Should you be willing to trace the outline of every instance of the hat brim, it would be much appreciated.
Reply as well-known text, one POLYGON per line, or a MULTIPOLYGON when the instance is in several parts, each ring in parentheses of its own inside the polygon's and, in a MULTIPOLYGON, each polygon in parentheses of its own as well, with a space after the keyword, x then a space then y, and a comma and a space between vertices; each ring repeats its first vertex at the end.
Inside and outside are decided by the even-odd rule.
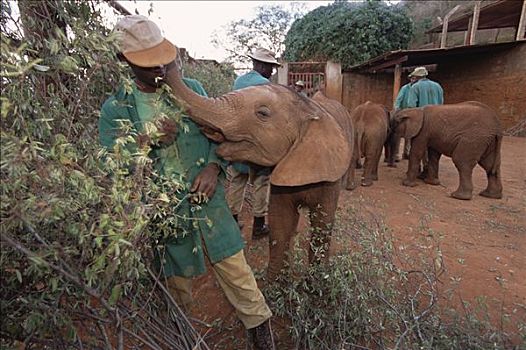
POLYGON ((247 54, 247 56, 255 60, 262 62, 267 63, 278 66, 280 66, 282 65, 278 62, 274 60, 268 60, 259 58, 254 56, 250 54, 247 54))
POLYGON ((139 51, 131 52, 127 52, 123 53, 123 54, 129 62, 138 66, 147 68, 152 67, 156 67, 162 65, 166 65, 174 61, 177 56, 177 49, 171 42, 166 39, 164 39, 161 43, 153 47, 139 51))

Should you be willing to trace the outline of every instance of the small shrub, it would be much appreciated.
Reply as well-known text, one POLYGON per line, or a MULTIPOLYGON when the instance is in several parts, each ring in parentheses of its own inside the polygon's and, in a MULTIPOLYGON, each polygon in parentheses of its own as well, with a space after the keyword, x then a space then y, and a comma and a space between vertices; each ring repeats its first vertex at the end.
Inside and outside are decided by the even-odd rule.
POLYGON ((286 346, 297 349, 460 349, 512 349, 510 337, 501 330, 494 328, 484 315, 488 315, 483 302, 474 306, 466 305, 462 312, 452 309, 441 312, 437 305, 438 295, 437 284, 439 272, 432 258, 410 266, 423 266, 423 270, 406 271, 400 268, 400 257, 394 253, 389 231, 378 217, 351 209, 338 221, 333 234, 333 243, 351 250, 335 253, 328 263, 305 267, 305 251, 297 247, 290 264, 278 282, 266 288, 265 292, 271 307, 278 316, 288 320, 291 340, 286 346))

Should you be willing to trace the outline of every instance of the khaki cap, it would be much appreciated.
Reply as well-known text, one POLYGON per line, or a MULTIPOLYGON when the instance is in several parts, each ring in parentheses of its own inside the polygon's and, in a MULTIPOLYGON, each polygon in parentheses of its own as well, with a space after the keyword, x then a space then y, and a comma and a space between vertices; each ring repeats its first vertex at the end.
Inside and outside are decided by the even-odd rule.
POLYGON ((115 31, 118 33, 120 50, 129 62, 141 67, 155 67, 161 65, 165 65, 173 61, 177 55, 177 48, 169 41, 163 37, 159 28, 156 24, 144 16, 138 15, 131 15, 123 18, 116 24, 115 31))
POLYGON ((282 65, 277 61, 275 57, 275 53, 269 50, 264 48, 258 47, 251 54, 247 54, 247 56, 255 60, 280 66, 282 65))
POLYGON ((409 77, 415 76, 416 77, 423 77, 428 75, 428 72, 426 68, 424 67, 416 67, 413 72, 409 74, 409 77))
POLYGON ((304 87, 305 85, 305 84, 302 80, 298 80, 295 84, 295 85, 304 87))

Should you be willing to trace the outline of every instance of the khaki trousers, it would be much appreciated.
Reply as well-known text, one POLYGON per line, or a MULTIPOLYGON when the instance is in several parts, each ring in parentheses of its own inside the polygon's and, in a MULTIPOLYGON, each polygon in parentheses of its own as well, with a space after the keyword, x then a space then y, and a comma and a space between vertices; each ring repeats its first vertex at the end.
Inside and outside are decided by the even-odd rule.
MULTIPOLYGON (((235 309, 238 317, 244 325, 247 330, 258 326, 270 318, 272 314, 265 300, 263 295, 259 289, 251 269, 244 256, 243 249, 239 252, 213 265, 215 275, 227 298, 235 309)), ((173 276, 167 279, 167 287, 177 303, 188 312, 194 302, 192 296, 192 278, 173 276)))
POLYGON ((241 212, 244 200, 246 190, 246 186, 249 181, 254 185, 254 195, 252 203, 253 209, 253 216, 258 217, 262 217, 267 216, 270 191, 270 175, 256 175, 251 168, 248 174, 240 173, 231 166, 228 169, 228 174, 230 182, 227 199, 228 199, 228 203, 233 215, 239 215, 241 212))

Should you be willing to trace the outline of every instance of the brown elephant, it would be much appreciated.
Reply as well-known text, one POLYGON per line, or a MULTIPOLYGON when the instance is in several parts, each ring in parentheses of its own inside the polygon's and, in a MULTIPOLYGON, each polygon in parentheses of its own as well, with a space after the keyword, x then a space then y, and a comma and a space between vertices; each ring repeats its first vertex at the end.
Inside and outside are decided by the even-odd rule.
POLYGON ((432 105, 423 107, 400 110, 393 116, 393 125, 396 137, 403 137, 411 139, 411 146, 407 176, 403 182, 404 186, 415 186, 420 164, 427 149, 428 155, 428 168, 424 181, 429 184, 435 185, 439 184, 438 174, 439 160, 442 154, 451 157, 459 173, 459 185, 457 190, 450 195, 454 198, 468 200, 472 198, 472 171, 477 163, 486 171, 488 182, 487 188, 479 194, 483 196, 497 199, 502 197, 502 187, 500 173, 502 130, 498 116, 491 108, 484 104, 474 101, 463 102, 463 103, 443 105, 432 105))
MULTIPOLYGON (((374 181, 378 180, 378 168, 379 162, 383 148, 390 150, 387 146, 390 122, 389 119, 389 113, 383 105, 368 101, 354 108, 351 114, 352 122, 354 126, 355 138, 352 167, 356 166, 362 157, 365 157, 363 176, 361 183, 362 186, 371 186, 374 181)), ((347 189, 353 189, 358 186, 352 178, 348 183, 347 189)), ((394 161, 387 153, 385 157, 389 159, 389 165, 393 165, 394 161)), ((349 173, 353 176, 354 170, 349 173)))
POLYGON ((306 97, 287 87, 275 84, 253 86, 231 92, 218 98, 207 98, 197 95, 183 84, 178 69, 174 68, 167 71, 166 80, 174 95, 184 106, 193 120, 204 127, 204 134, 220 143, 217 149, 217 154, 229 161, 242 161, 273 168, 270 178, 271 188, 268 219, 271 230, 270 254, 268 273, 270 279, 274 279, 283 266, 285 254, 289 249, 291 238, 295 235, 299 217, 298 207, 309 208, 313 231, 311 241, 310 262, 317 261, 327 256, 326 252, 330 243, 330 236, 341 185, 341 180, 349 169, 353 144, 350 118, 344 107, 337 114, 335 105, 324 100, 323 96, 317 96, 317 101, 306 97))

